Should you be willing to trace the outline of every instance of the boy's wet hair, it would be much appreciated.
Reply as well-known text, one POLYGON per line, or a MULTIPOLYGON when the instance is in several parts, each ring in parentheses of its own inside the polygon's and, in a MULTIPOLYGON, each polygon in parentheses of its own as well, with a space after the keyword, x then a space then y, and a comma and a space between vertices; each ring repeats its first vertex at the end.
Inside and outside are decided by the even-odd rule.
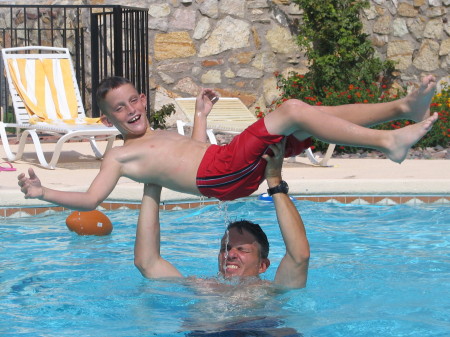
POLYGON ((238 231, 238 232, 242 234, 244 230, 248 232, 254 236, 261 248, 260 254, 261 258, 268 258, 269 250, 269 243, 266 235, 260 226, 260 225, 254 223, 250 221, 244 220, 232 222, 227 226, 227 231, 235 227, 238 231))
POLYGON ((126 84, 131 84, 133 85, 131 81, 126 78, 118 76, 111 76, 113 77, 108 77, 102 80, 99 84, 99 86, 96 92, 96 100, 97 104, 102 111, 103 111, 102 106, 102 104, 107 94, 113 89, 115 89, 122 86, 126 84))

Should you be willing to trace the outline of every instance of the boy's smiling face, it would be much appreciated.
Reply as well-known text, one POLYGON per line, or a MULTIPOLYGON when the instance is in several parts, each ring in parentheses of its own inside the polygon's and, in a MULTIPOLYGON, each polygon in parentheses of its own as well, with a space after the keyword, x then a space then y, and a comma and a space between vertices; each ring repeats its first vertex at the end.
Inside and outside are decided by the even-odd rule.
POLYGON ((146 115, 146 96, 143 94, 139 94, 133 85, 128 83, 109 91, 106 95, 101 105, 101 109, 103 113, 101 120, 107 127, 115 126, 121 133, 124 137, 125 140, 131 138, 137 138, 145 134, 148 129, 149 125, 146 115))

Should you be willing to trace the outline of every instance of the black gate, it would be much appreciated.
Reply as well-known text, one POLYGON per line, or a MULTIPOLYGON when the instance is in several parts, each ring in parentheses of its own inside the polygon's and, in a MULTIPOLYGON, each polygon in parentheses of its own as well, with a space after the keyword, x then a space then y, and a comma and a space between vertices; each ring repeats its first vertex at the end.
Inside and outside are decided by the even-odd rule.
MULTIPOLYGON (((94 101, 94 94, 102 78, 114 75, 123 76, 131 80, 139 91, 147 94, 149 107, 149 71, 148 62, 149 56, 148 33, 148 9, 114 5, 104 6, 48 5, 0 5, 0 47, 43 46, 68 47, 71 53, 84 106, 87 114, 93 117, 99 117, 99 110, 94 101)), ((13 114, 6 82, 4 76, 0 76, 0 105, 3 109, 4 114, 3 119, 8 122, 13 121, 13 114)), ((0 64, 0 74, 3 74, 3 60, 0 64)))

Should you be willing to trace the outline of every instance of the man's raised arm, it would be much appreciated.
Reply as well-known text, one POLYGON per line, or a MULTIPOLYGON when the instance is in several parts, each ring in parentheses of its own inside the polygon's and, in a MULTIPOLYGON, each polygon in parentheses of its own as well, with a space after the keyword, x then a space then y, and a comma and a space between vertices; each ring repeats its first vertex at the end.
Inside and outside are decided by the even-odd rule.
MULTIPOLYGON (((308 268, 309 264, 310 252, 308 240, 302 219, 297 209, 291 200, 288 194, 282 193, 275 193, 272 196, 276 211, 278 222, 286 248, 286 252, 277 270, 275 278, 275 283, 291 288, 302 288, 306 286, 308 268)), ((264 157, 268 162, 265 173, 269 189, 277 186, 282 182, 281 171, 284 155, 284 151, 285 141, 271 146, 274 153, 273 157, 266 155, 264 157)))
POLYGON ((134 255, 135 253, 134 263, 144 277, 151 278, 159 278, 182 277, 181 273, 169 262, 164 259, 160 256, 160 233, 159 210, 161 187, 156 185, 145 184, 144 192, 138 221, 135 244, 134 255))

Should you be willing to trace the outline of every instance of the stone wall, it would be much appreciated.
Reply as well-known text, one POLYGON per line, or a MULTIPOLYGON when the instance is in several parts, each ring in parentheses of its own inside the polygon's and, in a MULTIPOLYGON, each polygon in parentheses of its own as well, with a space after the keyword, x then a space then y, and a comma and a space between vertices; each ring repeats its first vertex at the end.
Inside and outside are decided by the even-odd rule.
MULTIPOLYGON (((289 0, 122 0, 48 1, 38 0, 34 3, 50 4, 77 3, 103 5, 116 4, 149 8, 151 87, 152 106, 157 109, 177 96, 195 96, 201 86, 214 88, 223 96, 238 96, 250 108, 270 104, 278 95, 274 72, 287 73, 292 70, 301 73, 307 72, 307 60, 295 42, 295 25, 301 22, 301 10, 289 0)), ((450 29, 449 18, 450 0, 370 0, 371 6, 362 13, 362 20, 379 57, 397 61, 398 73, 403 85, 418 81, 423 75, 431 73, 441 78, 447 77, 450 64, 450 29)), ((18 1, 9 3, 28 3, 18 1)))
MULTIPOLYGON (((301 21, 301 10, 289 0, 183 0, 179 1, 149 1, 152 55, 151 61, 153 96, 156 108, 168 101, 165 97, 182 96, 194 96, 201 86, 216 88, 222 96, 237 96, 250 108, 270 104, 278 95, 274 72, 287 73, 292 70, 302 73, 307 72, 307 60, 295 42, 295 24, 301 21)), ((379 57, 396 61, 399 75, 403 85, 416 82, 425 74, 433 73, 439 77, 447 77, 450 64, 450 31, 449 16, 450 0, 418 0, 408 1, 386 0, 372 0, 370 8, 361 13, 365 31, 370 37, 379 57)))

